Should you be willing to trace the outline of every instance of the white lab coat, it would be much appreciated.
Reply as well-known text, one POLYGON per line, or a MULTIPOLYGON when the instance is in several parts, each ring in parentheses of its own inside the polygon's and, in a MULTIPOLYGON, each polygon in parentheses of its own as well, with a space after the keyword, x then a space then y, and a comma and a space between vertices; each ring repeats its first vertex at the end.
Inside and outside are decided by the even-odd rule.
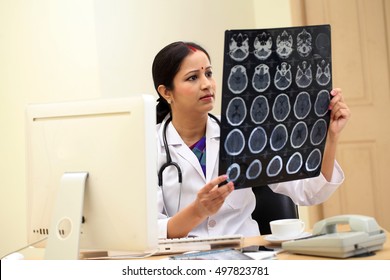
MULTIPOLYGON (((194 201, 199 190, 208 182, 218 176, 219 143, 220 135, 220 129, 216 121, 209 117, 206 132, 206 179, 203 173, 197 157, 183 141, 172 124, 168 124, 166 136, 172 160, 180 166, 183 178, 182 187, 178 182, 178 173, 175 167, 167 167, 163 173, 163 188, 158 188, 159 238, 167 238, 167 223, 170 217, 176 213, 180 203, 180 209, 194 201)), ((245 236, 254 236, 259 235, 259 229, 256 221, 250 217, 255 207, 255 197, 250 187, 233 191, 226 199, 224 204, 216 214, 211 216, 191 231, 189 235, 202 236, 212 236, 228 234, 241 234, 245 236)), ((290 196, 297 205, 311 205, 318 204, 326 200, 344 180, 344 174, 336 161, 331 182, 327 182, 323 175, 313 178, 268 185, 273 191, 290 196)), ((163 142, 163 128, 167 118, 163 122, 157 125, 158 149, 158 170, 166 161, 166 154, 163 142)))

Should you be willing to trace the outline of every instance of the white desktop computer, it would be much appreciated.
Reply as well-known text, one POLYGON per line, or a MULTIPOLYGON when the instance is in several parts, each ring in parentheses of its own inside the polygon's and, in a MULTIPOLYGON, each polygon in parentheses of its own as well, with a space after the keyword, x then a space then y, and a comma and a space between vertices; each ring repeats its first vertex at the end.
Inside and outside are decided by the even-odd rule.
POLYGON ((28 242, 32 243, 42 240, 36 247, 45 247, 45 259, 78 259, 80 251, 122 251, 140 253, 153 251, 157 246, 157 189, 155 115, 155 98, 151 95, 138 95, 126 98, 114 98, 28 105, 26 110, 27 216, 28 224, 27 228, 28 242))

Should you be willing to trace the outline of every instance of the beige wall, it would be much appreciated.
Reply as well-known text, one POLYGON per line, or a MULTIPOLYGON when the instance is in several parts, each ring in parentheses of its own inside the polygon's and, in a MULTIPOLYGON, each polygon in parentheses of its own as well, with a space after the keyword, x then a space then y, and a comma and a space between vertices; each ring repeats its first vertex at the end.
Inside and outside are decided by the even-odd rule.
MULTIPOLYGON (((134 93, 154 93, 150 68, 155 53, 166 44, 174 40, 189 40, 198 42, 209 50, 213 60, 215 76, 219 85, 222 77, 222 55, 224 30, 228 29, 288 26, 291 21, 289 0, 200 0, 196 1, 184 0, 144 0, 140 1, 124 0, 111 1, 107 0, 39 0, 35 1, 23 0, 0 0, 0 126, 1 130, 0 155, 0 256, 26 245, 26 219, 24 106, 29 103, 130 95, 134 93)), ((219 113, 219 106, 214 110, 219 113)))

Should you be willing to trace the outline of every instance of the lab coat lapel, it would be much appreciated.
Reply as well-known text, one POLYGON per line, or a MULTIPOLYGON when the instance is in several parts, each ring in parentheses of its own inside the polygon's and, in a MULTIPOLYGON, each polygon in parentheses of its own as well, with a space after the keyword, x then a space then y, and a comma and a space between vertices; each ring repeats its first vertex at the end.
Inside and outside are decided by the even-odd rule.
POLYGON ((206 135, 207 142, 206 143, 206 181, 209 182, 214 176, 214 171, 217 167, 218 169, 219 152, 219 148, 220 130, 219 126, 213 119, 209 118, 207 126, 206 135))
MULTIPOLYGON (((169 148, 175 151, 175 153, 193 166, 193 167, 204 179, 204 175, 199 162, 196 156, 191 150, 184 142, 172 124, 171 123, 168 125, 167 132, 167 140, 169 148)), ((185 172, 184 169, 183 172, 185 172)), ((207 151, 206 154, 207 156, 207 151)))

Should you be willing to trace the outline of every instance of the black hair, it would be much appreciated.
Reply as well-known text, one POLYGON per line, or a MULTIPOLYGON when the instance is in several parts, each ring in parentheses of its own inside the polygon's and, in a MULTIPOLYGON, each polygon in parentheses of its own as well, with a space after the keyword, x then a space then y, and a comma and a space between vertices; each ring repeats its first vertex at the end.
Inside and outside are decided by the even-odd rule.
POLYGON ((152 71, 154 86, 159 96, 158 103, 156 107, 157 119, 157 123, 161 123, 165 117, 171 110, 170 106, 164 98, 160 94, 157 89, 160 85, 164 85, 168 90, 173 90, 173 80, 175 76, 179 71, 183 60, 192 52, 199 50, 205 53, 210 61, 210 56, 204 48, 197 44, 192 42, 187 42, 177 41, 179 42, 174 42, 166 46, 158 52, 154 59, 152 66, 152 71))

